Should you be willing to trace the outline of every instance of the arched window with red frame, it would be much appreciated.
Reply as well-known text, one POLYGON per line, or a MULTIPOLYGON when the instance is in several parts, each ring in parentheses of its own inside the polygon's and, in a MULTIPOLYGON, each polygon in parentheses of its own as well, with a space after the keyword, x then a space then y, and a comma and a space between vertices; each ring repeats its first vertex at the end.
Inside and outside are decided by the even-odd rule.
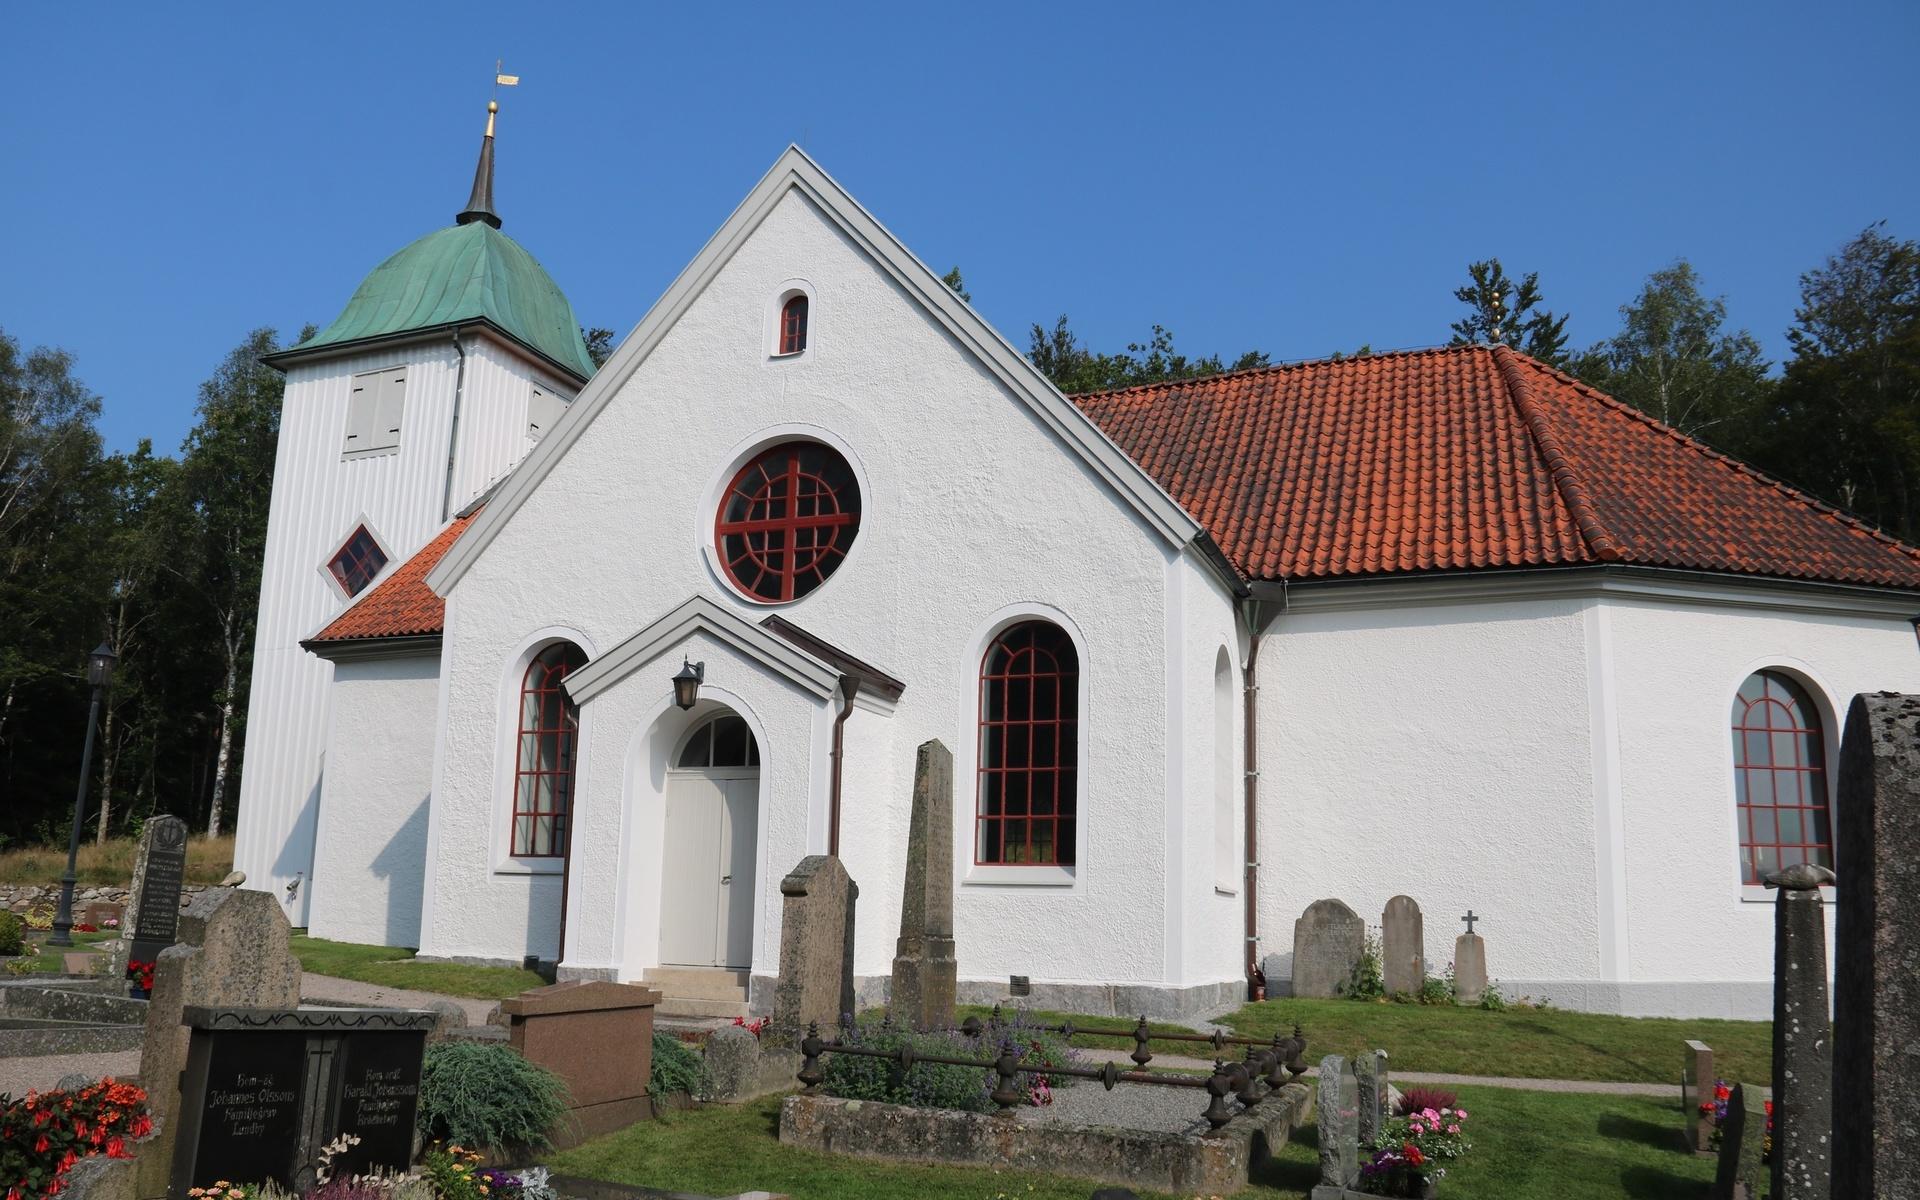
POLYGON ((523 676, 519 699, 511 854, 517 857, 563 857, 566 851, 577 748, 578 709, 562 688, 562 680, 587 662, 583 650, 569 642, 554 642, 535 655, 523 676))
POLYGON ((1033 620, 1013 625, 995 637, 982 658, 980 677, 975 863, 981 865, 1074 865, 1077 857, 1077 780, 1080 703, 1078 653, 1063 629, 1047 621, 1033 620))
POLYGON ((860 487, 848 462, 831 448, 811 441, 782 444, 753 458, 738 472, 721 499, 715 527, 715 547, 728 578, 748 597, 769 602, 785 602, 803 597, 822 584, 841 565, 858 532, 861 513, 860 487))
POLYGON ((779 355, 799 354, 808 347, 809 298, 803 293, 791 296, 782 305, 779 324, 779 355))
POLYGON ((1733 757, 1743 884, 1759 885, 1774 871, 1804 862, 1829 867, 1833 864, 1823 728, 1818 712, 1805 689, 1783 674, 1765 670, 1747 678, 1733 701, 1731 716, 1733 757))

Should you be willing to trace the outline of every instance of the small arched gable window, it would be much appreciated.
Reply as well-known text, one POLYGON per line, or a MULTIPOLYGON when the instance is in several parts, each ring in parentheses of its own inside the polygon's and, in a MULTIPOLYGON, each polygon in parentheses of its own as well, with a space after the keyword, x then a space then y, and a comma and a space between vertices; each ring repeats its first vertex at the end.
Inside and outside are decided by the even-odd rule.
POLYGON ((808 342, 809 298, 802 292, 789 297, 781 307, 779 324, 778 355, 798 354, 806 349, 808 342))
POLYGON ((1765 670, 1747 678, 1733 701, 1731 715, 1733 757, 1743 884, 1758 885, 1775 870, 1805 862, 1832 867, 1832 853, 1822 725, 1818 712, 1804 688, 1783 674, 1765 670))
POLYGON ((681 769, 718 768, 746 768, 759 766, 757 743, 745 721, 737 714, 723 713, 699 727, 683 746, 676 765, 681 769))
POLYGON ((1035 620, 1017 624, 1000 633, 988 647, 981 664, 975 863, 980 864, 1047 864, 1069 866, 1076 863, 1077 766, 1079 702, 1079 675, 1076 649, 1063 630, 1050 622, 1035 620))
POLYGON ((519 699, 512 841, 512 854, 517 857, 557 857, 565 855, 577 748, 578 709, 560 686, 565 677, 585 664, 586 654, 570 642, 555 642, 533 657, 523 677, 519 699))

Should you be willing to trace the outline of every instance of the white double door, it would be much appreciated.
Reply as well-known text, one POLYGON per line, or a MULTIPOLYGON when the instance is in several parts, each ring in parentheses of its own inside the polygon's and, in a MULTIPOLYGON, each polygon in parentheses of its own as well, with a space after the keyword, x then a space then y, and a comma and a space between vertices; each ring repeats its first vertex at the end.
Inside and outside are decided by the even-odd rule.
POLYGON ((660 959, 663 965, 745 969, 751 966, 755 896, 755 871, 759 777, 756 769, 676 770, 670 773, 666 795, 660 959))

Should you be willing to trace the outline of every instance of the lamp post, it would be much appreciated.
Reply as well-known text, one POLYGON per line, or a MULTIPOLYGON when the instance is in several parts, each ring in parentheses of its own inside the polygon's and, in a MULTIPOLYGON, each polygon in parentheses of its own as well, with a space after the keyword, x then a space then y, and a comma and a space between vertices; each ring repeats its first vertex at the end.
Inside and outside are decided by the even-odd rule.
POLYGON ((104 693, 110 682, 113 668, 118 658, 104 641, 88 657, 87 679, 92 688, 66 868, 61 878, 61 897, 49 945, 71 947, 72 903, 76 877, 77 853, 81 835, 98 714, 104 693))

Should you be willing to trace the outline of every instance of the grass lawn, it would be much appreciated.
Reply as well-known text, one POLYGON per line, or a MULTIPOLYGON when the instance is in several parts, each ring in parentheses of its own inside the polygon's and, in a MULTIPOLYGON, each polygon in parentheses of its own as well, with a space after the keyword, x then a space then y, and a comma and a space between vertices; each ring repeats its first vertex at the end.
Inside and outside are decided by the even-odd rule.
POLYGON ((1714 1049, 1716 1070, 1723 1078, 1764 1083, 1770 1081, 1771 1022, 1624 1017, 1556 1010, 1511 1010, 1496 1012, 1465 1008, 1331 1000, 1283 999, 1250 1004, 1223 1020, 1239 1033, 1264 1038, 1299 1021, 1306 1035, 1312 1064, 1328 1053, 1354 1054, 1373 1047, 1388 1050, 1392 1069, 1531 1078, 1678 1083, 1684 1039, 1697 1038, 1714 1049))
MULTIPOLYGON (((101 844, 83 840, 76 861, 76 878, 82 886, 129 887, 138 842, 129 838, 116 838, 101 844)), ((0 852, 0 884, 51 886, 57 884, 66 866, 66 844, 23 847, 0 852)), ((217 838, 190 836, 187 846, 188 857, 183 880, 188 883, 216 884, 232 870, 233 839, 230 835, 217 838)))
POLYGON ((503 999, 546 983, 537 974, 523 969, 415 961, 413 949, 334 942, 295 934, 290 944, 304 971, 385 986, 470 998, 503 999))
POLYGON ((34 958, 17 961, 31 964, 26 973, 49 973, 58 974, 64 972, 64 954, 89 949, 93 944, 110 940, 117 936, 117 931, 104 931, 92 933, 75 932, 71 934, 75 946, 68 948, 50 946, 47 941, 51 936, 51 931, 27 930, 27 943, 39 948, 39 952, 34 958))
MULTIPOLYGON (((554 1171, 630 1184, 722 1195, 758 1188, 789 1193, 796 1200, 921 1200, 933 1196, 966 1200, 1084 1200, 1096 1184, 1011 1170, 899 1165, 786 1148, 777 1141, 778 1096, 738 1107, 714 1106, 635 1126, 551 1157, 554 1171)), ((1442 1193, 1456 1197, 1499 1197, 1505 1200, 1694 1200, 1705 1195, 1714 1163, 1680 1150, 1681 1116, 1677 1100, 1468 1088, 1460 1091, 1474 1130, 1474 1148, 1443 1184, 1442 1193)), ((1318 1180, 1318 1154, 1311 1126, 1258 1173, 1253 1186, 1238 1194, 1248 1200, 1302 1200, 1318 1180)))

